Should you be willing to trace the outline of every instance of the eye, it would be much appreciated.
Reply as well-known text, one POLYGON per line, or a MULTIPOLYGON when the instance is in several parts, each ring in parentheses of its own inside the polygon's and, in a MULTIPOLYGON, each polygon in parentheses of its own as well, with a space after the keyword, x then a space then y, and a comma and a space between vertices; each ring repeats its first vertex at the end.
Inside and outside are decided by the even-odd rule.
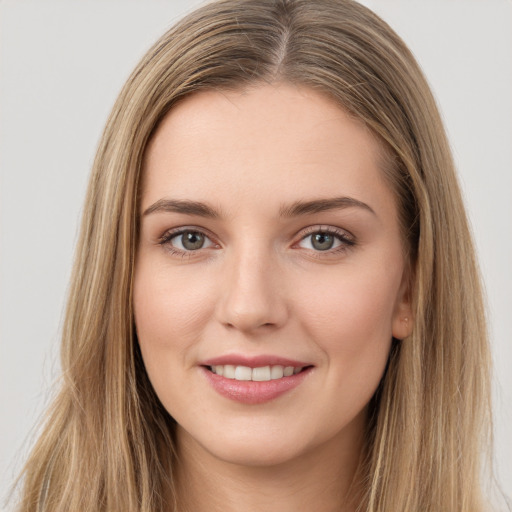
POLYGON ((302 238, 298 244, 299 247, 316 251, 323 252, 341 250, 356 244, 354 240, 347 232, 330 229, 321 229, 315 228, 315 230, 310 232, 302 238))
POLYGON ((339 244, 340 243, 332 234, 319 232, 308 236, 302 241, 307 243, 305 244, 316 250, 323 251, 331 249, 335 246, 336 242, 339 244))
POLYGON ((177 232, 172 232, 165 235, 161 241, 161 245, 167 245, 174 249, 174 250, 186 252, 194 251, 213 246, 213 242, 202 232, 195 230, 184 230, 177 232))

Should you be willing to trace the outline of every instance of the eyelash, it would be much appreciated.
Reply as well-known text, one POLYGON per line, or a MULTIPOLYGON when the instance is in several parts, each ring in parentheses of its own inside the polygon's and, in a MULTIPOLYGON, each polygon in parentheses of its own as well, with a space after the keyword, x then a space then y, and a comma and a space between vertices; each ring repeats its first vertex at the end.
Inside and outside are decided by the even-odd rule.
POLYGON ((307 238, 315 234, 323 234, 332 236, 340 242, 339 246, 333 249, 329 249, 324 251, 312 251, 315 258, 325 258, 345 252, 356 245, 356 238, 348 232, 340 229, 328 226, 312 226, 305 229, 299 241, 295 245, 301 242, 307 238))
MULTIPOLYGON (((188 258, 193 257, 194 253, 198 252, 202 249, 194 250, 184 250, 178 249, 171 244, 171 240, 177 237, 186 233, 196 233, 202 235, 206 238, 211 241, 212 236, 207 233, 202 229, 193 227, 184 227, 173 230, 168 231, 159 239, 158 243, 168 251, 172 255, 176 256, 180 256, 183 258, 188 258)), ((218 244, 213 243, 214 246, 218 244)))
MULTIPOLYGON (((344 252, 348 250, 356 245, 356 240, 351 234, 344 230, 327 226, 312 226, 305 229, 298 242, 293 243, 295 246, 314 234, 323 234, 333 236, 340 242, 339 246, 333 249, 329 249, 324 251, 316 250, 310 250, 316 258, 324 258, 344 252)), ((200 252, 203 248, 195 250, 184 250, 178 249, 171 244, 171 240, 186 233, 198 233, 211 241, 214 246, 219 245, 212 241, 212 237, 202 229, 193 227, 185 227, 168 231, 159 239, 158 243, 173 255, 185 258, 193 257, 195 253, 200 252)))

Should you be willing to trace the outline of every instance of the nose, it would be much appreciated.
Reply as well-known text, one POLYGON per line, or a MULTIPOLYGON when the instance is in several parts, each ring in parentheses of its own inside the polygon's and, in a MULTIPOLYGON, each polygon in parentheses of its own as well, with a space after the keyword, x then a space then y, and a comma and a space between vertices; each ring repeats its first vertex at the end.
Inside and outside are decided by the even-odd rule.
POLYGON ((288 315, 288 310, 281 278, 282 273, 274 259, 266 253, 249 249, 234 255, 225 261, 222 277, 221 294, 217 309, 219 321, 226 327, 248 333, 279 328, 286 322, 288 315))

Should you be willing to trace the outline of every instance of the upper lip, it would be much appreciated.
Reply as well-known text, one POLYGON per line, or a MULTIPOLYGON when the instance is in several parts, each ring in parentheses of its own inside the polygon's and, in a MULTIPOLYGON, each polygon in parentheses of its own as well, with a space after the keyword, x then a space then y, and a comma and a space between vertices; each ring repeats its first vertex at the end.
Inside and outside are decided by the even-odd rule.
POLYGON ((251 356, 236 354, 227 354, 206 360, 200 363, 203 366, 229 365, 250 367, 252 368, 268 366, 275 366, 280 365, 286 367, 292 366, 297 368, 300 367, 312 366, 311 363, 296 360, 275 355, 263 355, 251 356))

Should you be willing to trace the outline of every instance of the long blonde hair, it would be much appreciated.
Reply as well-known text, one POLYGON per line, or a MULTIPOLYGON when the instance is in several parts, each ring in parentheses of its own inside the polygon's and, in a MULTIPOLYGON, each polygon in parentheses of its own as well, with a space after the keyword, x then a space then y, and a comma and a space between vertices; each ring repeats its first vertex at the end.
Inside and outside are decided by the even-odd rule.
POLYGON ((161 119, 183 97, 205 89, 239 89, 255 83, 289 82, 310 87, 338 101, 341 107, 364 122, 382 142, 388 156, 384 172, 395 194, 411 269, 411 296, 414 307, 414 332, 408 339, 394 342, 385 376, 371 404, 362 479, 364 498, 360 509, 369 512, 475 512, 483 510, 480 476, 482 454, 490 437, 489 354, 479 277, 468 225, 445 132, 430 89, 411 53, 388 25, 366 8, 350 0, 220 0, 198 9, 165 34, 148 52, 127 81, 113 109, 98 148, 87 195, 62 337, 62 385, 24 471, 19 511, 130 511, 160 512, 177 509, 173 488, 174 444, 174 421, 156 398, 142 363, 135 334, 132 306, 132 285, 138 234, 138 195, 142 160, 147 143, 161 119))

